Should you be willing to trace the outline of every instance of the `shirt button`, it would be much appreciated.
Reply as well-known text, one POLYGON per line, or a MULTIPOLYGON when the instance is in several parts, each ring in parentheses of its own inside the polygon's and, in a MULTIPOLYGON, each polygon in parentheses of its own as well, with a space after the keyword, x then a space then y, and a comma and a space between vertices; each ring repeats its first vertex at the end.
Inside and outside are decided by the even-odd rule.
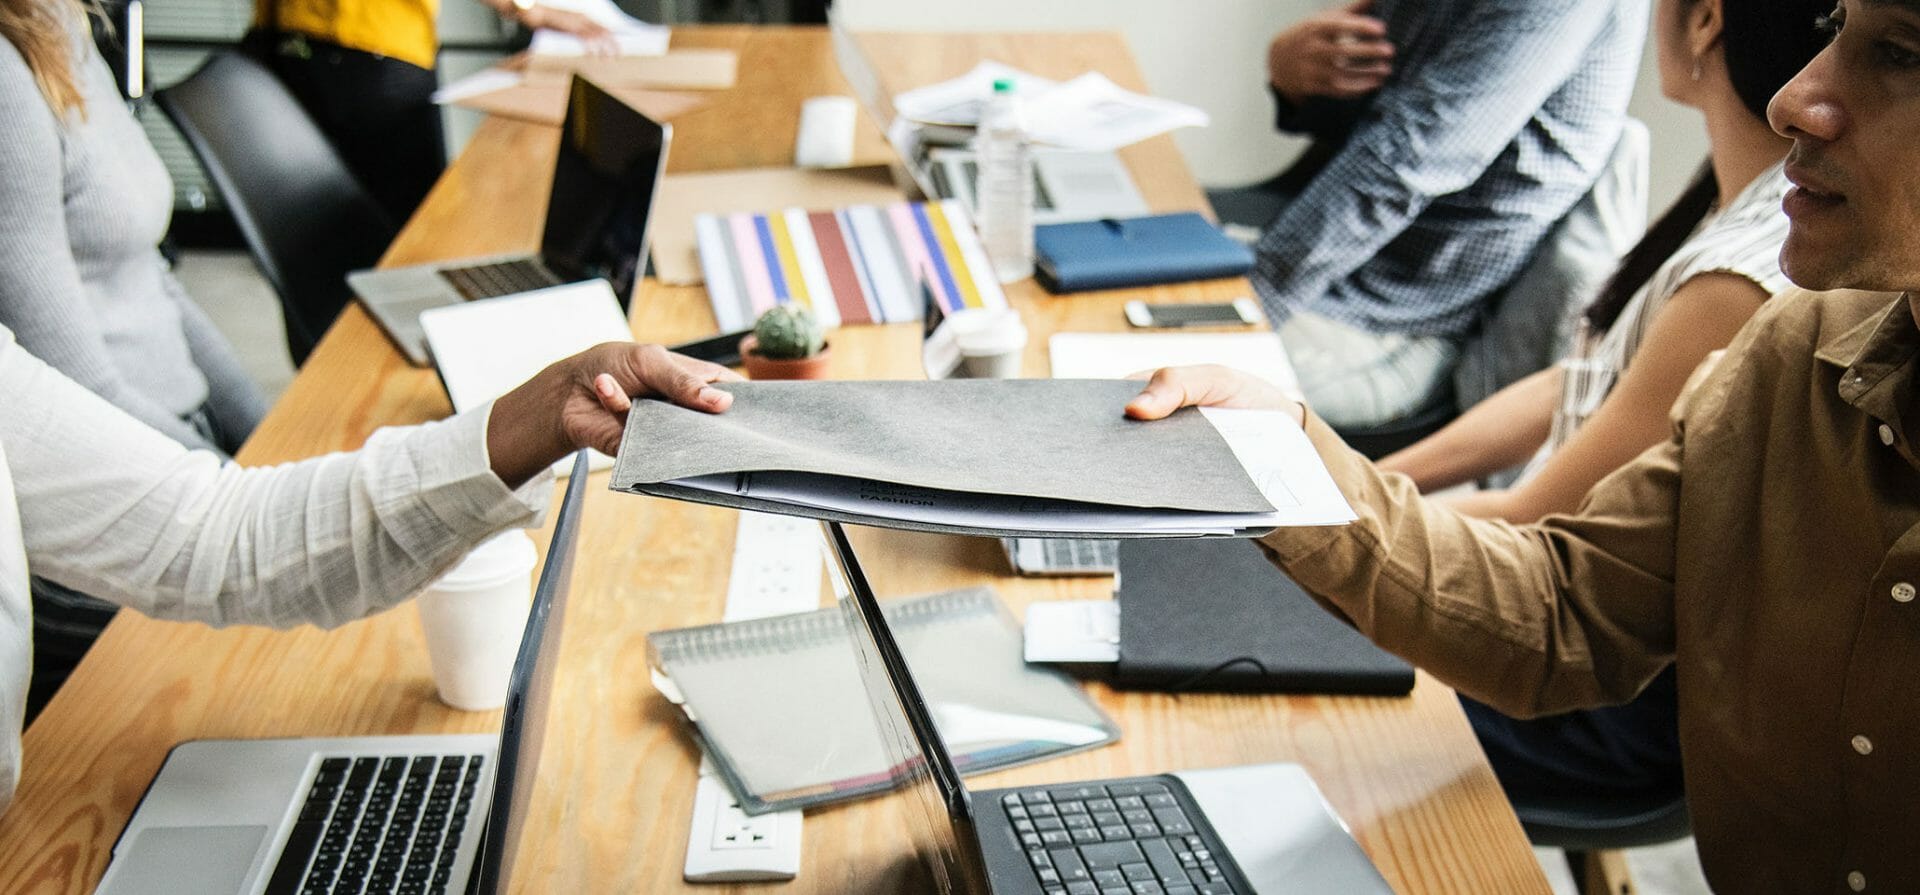
POLYGON ((1851 891, 1860 892, 1865 890, 1867 882, 1864 874, 1858 871, 1853 871, 1848 873, 1847 878, 1847 883, 1851 891))
POLYGON ((1895 438, 1894 433, 1889 425, 1883 424, 1878 427, 1878 433, 1883 445, 1889 446, 1893 445, 1895 438))
POLYGON ((1906 582, 1898 582, 1891 588, 1891 596, 1896 602, 1907 603, 1915 600, 1916 590, 1913 584, 1906 582))
POLYGON ((1851 743, 1855 751, 1862 755, 1868 755, 1872 752, 1873 746, 1869 738, 1863 735, 1857 735, 1852 738, 1851 743))

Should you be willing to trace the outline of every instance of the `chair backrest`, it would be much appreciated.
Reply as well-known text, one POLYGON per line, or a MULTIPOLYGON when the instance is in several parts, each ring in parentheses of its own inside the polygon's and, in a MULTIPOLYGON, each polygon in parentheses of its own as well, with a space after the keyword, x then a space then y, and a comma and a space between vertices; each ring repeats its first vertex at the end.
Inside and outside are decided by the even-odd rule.
POLYGON ((1464 347, 1454 375, 1456 401, 1462 410, 1504 387, 1559 360, 1568 351, 1573 321, 1646 229, 1651 140, 1646 125, 1629 117, 1609 160, 1593 187, 1548 233, 1530 261, 1483 315, 1479 331, 1464 347))
POLYGON ((156 94, 156 102, 182 133, 235 220, 256 264, 281 298, 289 350, 298 365, 351 297, 344 275, 353 270, 373 266, 395 235, 396 227, 349 170, 317 126, 275 76, 258 62, 235 51, 216 52, 193 75, 156 94))

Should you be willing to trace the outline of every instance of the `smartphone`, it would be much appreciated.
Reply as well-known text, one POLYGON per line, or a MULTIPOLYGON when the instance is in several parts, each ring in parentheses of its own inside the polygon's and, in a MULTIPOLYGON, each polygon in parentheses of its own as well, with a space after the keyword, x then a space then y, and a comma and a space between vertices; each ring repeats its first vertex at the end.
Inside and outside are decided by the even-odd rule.
POLYGON ((1125 316, 1133 327, 1148 328, 1223 325, 1252 325, 1260 319, 1255 304, 1251 298, 1239 298, 1230 302, 1214 303, 1150 304, 1137 300, 1127 302, 1124 307, 1125 316))

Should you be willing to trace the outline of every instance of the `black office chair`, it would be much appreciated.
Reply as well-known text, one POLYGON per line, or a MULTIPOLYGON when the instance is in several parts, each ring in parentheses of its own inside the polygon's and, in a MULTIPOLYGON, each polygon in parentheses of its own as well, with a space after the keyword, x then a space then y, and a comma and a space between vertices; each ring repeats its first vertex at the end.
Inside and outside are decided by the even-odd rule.
POLYGON ((1633 888, 1622 861, 1612 851, 1663 844, 1683 838, 1691 834, 1690 816, 1683 797, 1654 797, 1640 798, 1555 796, 1551 797, 1527 797, 1514 801, 1513 807, 1533 845, 1563 849, 1581 895, 1631 895, 1633 888))
POLYGON ((157 103, 185 137, 236 222, 256 263, 281 300, 289 352, 298 366, 352 297, 344 278, 349 271, 374 265, 398 231, 395 225, 352 174, 300 105, 269 70, 245 55, 228 51, 213 54, 193 75, 155 94, 157 103))

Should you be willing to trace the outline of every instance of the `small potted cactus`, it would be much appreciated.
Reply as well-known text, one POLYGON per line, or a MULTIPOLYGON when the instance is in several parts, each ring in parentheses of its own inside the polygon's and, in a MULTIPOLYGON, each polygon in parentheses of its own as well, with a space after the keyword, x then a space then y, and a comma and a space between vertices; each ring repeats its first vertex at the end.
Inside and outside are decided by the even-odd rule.
POLYGON ((821 379, 827 376, 828 360, 824 329, 809 308, 795 304, 774 306, 760 316, 752 333, 742 340, 741 353, 749 378, 756 380, 787 379, 821 379))

